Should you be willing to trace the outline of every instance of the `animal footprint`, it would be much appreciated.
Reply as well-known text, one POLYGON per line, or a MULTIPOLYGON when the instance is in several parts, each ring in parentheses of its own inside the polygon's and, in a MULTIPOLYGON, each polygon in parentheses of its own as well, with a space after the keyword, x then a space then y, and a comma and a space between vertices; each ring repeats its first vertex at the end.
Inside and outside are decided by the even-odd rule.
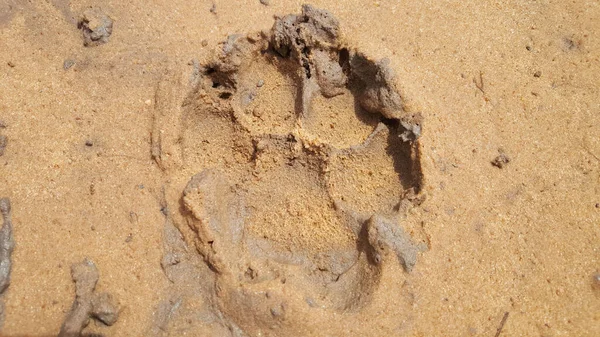
POLYGON ((183 201, 199 252, 217 275, 215 291, 219 310, 239 328, 250 335, 302 323, 302 317, 288 314, 313 306, 332 313, 356 312, 366 305, 377 288, 384 251, 394 252, 407 272, 413 269, 419 248, 403 230, 397 220, 402 201, 420 192, 422 183, 417 139, 422 129, 419 117, 405 112, 392 73, 385 60, 376 62, 341 43, 338 21, 328 12, 305 5, 301 14, 278 18, 269 33, 230 36, 217 52, 213 62, 207 64, 197 89, 189 95, 185 106, 182 142, 184 166, 199 172, 190 180, 183 194, 183 201))

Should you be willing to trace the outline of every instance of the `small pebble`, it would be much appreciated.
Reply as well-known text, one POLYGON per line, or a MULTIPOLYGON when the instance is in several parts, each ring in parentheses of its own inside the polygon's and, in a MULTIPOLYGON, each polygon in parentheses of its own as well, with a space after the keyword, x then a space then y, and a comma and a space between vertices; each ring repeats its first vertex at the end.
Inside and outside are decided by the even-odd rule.
POLYGON ((260 0, 260 3, 266 6, 269 6, 270 4, 270 0, 260 0))
POLYGON ((66 70, 70 69, 75 63, 75 61, 71 59, 68 59, 64 61, 63 65, 63 69, 66 70))
POLYGON ((86 140, 85 145, 89 147, 93 146, 93 142, 90 140, 86 140))
POLYGON ((281 308, 274 307, 270 309, 271 315, 274 317, 279 317, 283 315, 284 314, 281 308))
POLYGON ((592 285, 594 289, 599 290, 600 290, 600 273, 595 273, 592 277, 592 285))
POLYGON ((510 158, 501 150, 499 150, 499 154, 491 163, 492 165, 501 169, 505 167, 510 161, 510 158))
POLYGON ((567 50, 571 50, 578 49, 579 47, 579 43, 576 41, 570 38, 564 38, 563 41, 564 46, 567 50))
POLYGON ((12 61, 8 61, 7 64, 9 67, 14 68, 15 66, 15 65, 12 61))
POLYGON ((205 39, 204 38, 201 42, 201 44, 204 48, 205 47, 208 45, 208 41, 205 39))
POLYGON ((264 79, 263 81, 262 79, 257 82, 257 87, 262 87, 264 84, 264 79))
POLYGON ((129 214, 129 221, 132 223, 136 223, 138 220, 138 216, 135 212, 131 211, 129 214))
POLYGON ((532 75, 537 78, 541 77, 541 71, 537 71, 532 75))

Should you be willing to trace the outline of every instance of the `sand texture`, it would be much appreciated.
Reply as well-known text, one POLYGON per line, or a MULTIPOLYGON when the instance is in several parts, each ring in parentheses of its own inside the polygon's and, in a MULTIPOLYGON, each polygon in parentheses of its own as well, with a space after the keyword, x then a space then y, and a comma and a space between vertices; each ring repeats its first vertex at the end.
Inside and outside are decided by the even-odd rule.
POLYGON ((556 2, 424 1, 315 1, 310 4, 285 0, 201 1, 0 1, 0 336, 505 336, 600 336, 600 3, 593 1, 556 2))

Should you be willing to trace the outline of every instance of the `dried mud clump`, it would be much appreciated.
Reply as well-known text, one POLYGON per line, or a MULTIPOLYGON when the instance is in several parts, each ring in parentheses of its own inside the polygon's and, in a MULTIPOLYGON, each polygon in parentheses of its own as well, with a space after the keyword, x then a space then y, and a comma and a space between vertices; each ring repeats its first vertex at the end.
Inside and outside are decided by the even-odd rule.
MULTIPOLYGON (((10 283, 10 276, 12 265, 11 257, 14 247, 14 241, 12 231, 11 206, 9 198, 0 198, 0 210, 3 220, 3 224, 0 230, 0 297, 4 294, 10 283)), ((2 300, 0 303, 0 326, 4 319, 4 304, 2 300)))
POLYGON ((422 119, 419 114, 410 114, 404 111, 402 99, 396 84, 394 72, 390 67, 388 59, 373 61, 362 53, 350 50, 344 46, 340 36, 339 24, 336 18, 326 10, 317 9, 309 5, 303 5, 301 15, 288 15, 277 20, 271 31, 271 46, 282 57, 295 59, 304 69, 306 74, 305 91, 309 92, 311 88, 306 82, 316 76, 319 89, 323 96, 329 98, 342 94, 345 87, 349 87, 361 108, 368 112, 381 115, 385 118, 399 120, 405 131, 401 136, 406 141, 412 141, 420 136, 422 119))
POLYGON ((107 325, 113 325, 118 320, 118 310, 111 295, 107 293, 95 293, 94 291, 99 278, 99 273, 95 265, 91 260, 85 259, 83 262, 72 265, 71 270, 72 277, 76 287, 76 295, 74 303, 63 324, 59 333, 58 337, 77 337, 81 335, 81 332, 89 323, 91 317, 107 325))
POLYGON ((394 76, 393 72, 389 66, 389 60, 385 59, 374 63, 368 60, 365 56, 358 54, 351 59, 351 67, 362 85, 359 100, 361 107, 370 112, 382 114, 385 118, 400 118, 402 111, 402 102, 399 94, 394 84, 394 76))
MULTIPOLYGON (((192 242, 215 278, 210 302, 211 309, 235 335, 295 335, 300 327, 326 326, 332 334, 343 330, 343 317, 350 319, 358 313, 368 311, 386 266, 396 265, 405 273, 411 272, 423 247, 401 227, 407 207, 415 207, 423 184, 418 138, 421 132, 420 114, 405 111, 396 81, 387 60, 376 61, 346 45, 336 18, 327 11, 304 5, 300 14, 277 18, 270 32, 231 36, 220 45, 211 61, 205 63, 197 84, 182 103, 181 135, 170 137, 162 135, 152 153, 164 165, 164 148, 180 147, 180 166, 198 172, 189 181, 179 202, 180 216, 190 228, 182 231, 187 242, 192 242)), ((166 275, 173 281, 169 266, 180 263, 172 259, 172 249, 166 246, 166 275)))
POLYGON ((310 49, 314 47, 321 48, 334 47, 338 45, 339 29, 339 22, 332 14, 325 10, 317 9, 309 5, 302 6, 302 14, 298 15, 290 14, 276 20, 271 32, 271 40, 274 50, 278 52, 282 57, 291 57, 298 60, 302 63, 309 61, 303 57, 309 55, 310 49))
MULTIPOLYGON (((8 144, 8 138, 7 136, 0 133, 0 156, 3 156, 5 152, 5 150, 8 144)), ((2 129, 6 128, 6 125, 4 121, 0 120, 0 131, 2 131, 2 129)))
POLYGON ((12 264, 11 261, 11 255, 14 248, 14 240, 12 234, 11 206, 9 198, 0 198, 0 209, 4 223, 0 229, 0 294, 4 292, 10 283, 10 273, 12 264))
POLYGON ((99 9, 97 8, 92 8, 85 11, 82 15, 78 23, 78 28, 82 30, 82 34, 84 42, 84 46, 89 47, 99 46, 108 42, 113 29, 113 20, 99 9))
POLYGON ((8 137, 4 135, 0 134, 0 156, 4 155, 6 147, 7 147, 8 143, 8 137))

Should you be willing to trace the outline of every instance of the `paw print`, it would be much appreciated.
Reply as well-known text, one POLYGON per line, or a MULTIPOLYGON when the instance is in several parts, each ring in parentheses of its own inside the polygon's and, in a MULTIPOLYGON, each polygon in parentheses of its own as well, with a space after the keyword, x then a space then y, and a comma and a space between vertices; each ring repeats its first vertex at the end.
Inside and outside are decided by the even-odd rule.
POLYGON ((289 311, 302 312, 304 307, 317 307, 331 313, 359 310, 368 303, 377 286, 383 261, 390 251, 408 272, 414 267, 420 247, 401 227, 402 211, 410 200, 418 200, 423 181, 420 165, 418 138, 421 132, 421 117, 405 112, 391 69, 386 60, 375 61, 342 43, 338 21, 328 12, 305 5, 301 14, 278 18, 270 32, 245 36, 233 34, 221 45, 212 62, 205 65, 198 86, 186 99, 181 140, 183 165, 196 172, 185 188, 182 199, 198 250, 217 276, 216 294, 219 310, 237 326, 249 334, 303 319, 289 315, 289 311))

